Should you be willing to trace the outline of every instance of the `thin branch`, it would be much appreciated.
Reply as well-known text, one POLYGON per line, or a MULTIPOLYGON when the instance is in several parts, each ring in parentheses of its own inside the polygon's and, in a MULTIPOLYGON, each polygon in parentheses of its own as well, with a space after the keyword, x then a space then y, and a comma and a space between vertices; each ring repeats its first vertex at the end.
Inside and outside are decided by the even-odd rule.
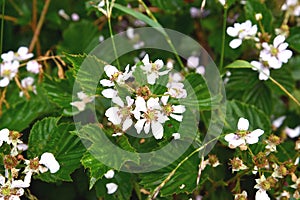
POLYGON ((36 28, 34 34, 34 35, 30 44, 29 48, 29 52, 32 52, 36 43, 38 40, 39 35, 43 24, 45 19, 46 14, 50 4, 51 0, 46 0, 45 4, 42 11, 41 15, 36 28))

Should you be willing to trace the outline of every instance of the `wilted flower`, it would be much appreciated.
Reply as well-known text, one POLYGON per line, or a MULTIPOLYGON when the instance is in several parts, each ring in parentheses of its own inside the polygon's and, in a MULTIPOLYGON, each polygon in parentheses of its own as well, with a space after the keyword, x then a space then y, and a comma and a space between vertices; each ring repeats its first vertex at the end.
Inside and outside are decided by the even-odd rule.
POLYGON ((265 148, 272 152, 275 152, 276 150, 276 146, 280 144, 281 142, 281 141, 280 137, 277 136, 272 134, 272 135, 269 136, 268 140, 266 140, 267 146, 265 148))
POLYGON ((180 99, 181 98, 186 98, 187 96, 187 92, 184 88, 184 84, 179 82, 172 82, 167 84, 168 92, 167 90, 166 94, 169 94, 171 97, 180 99))
POLYGON ((246 191, 242 191, 242 193, 240 194, 235 194, 234 196, 234 200, 247 200, 247 192, 246 191))

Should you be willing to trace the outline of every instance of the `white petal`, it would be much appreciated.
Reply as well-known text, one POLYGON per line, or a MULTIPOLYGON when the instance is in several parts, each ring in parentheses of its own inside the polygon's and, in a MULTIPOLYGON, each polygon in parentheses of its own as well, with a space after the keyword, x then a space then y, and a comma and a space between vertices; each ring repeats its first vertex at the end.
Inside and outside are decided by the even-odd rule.
POLYGON ((112 179, 114 177, 114 173, 115 174, 113 169, 112 169, 108 171, 104 174, 105 178, 110 179, 112 179))
POLYGON ((238 126, 237 124, 238 128, 238 130, 248 130, 249 126, 249 121, 248 120, 244 118, 240 118, 238 122, 238 126))
POLYGON ((180 122, 182 121, 183 117, 182 115, 169 114, 171 115, 169 116, 176 120, 180 122))
POLYGON ((251 61, 251 65, 255 66, 252 68, 252 69, 256 71, 261 69, 263 65, 262 64, 261 62, 255 61, 251 61))
POLYGON ((147 102, 147 108, 152 110, 155 109, 161 109, 160 105, 159 104, 159 98, 155 98, 151 97, 147 102))
POLYGON ((281 62, 286 63, 289 61, 287 60, 291 58, 293 54, 292 51, 288 50, 285 50, 283 51, 278 54, 278 58, 281 62))
POLYGON ((300 126, 295 127, 297 128, 292 129, 288 127, 287 126, 284 130, 287 135, 291 138, 295 138, 299 136, 300 134, 300 126))
POLYGON ((147 110, 146 106, 146 102, 145 102, 144 98, 143 98, 139 96, 136 98, 135 104, 136 106, 135 110, 140 111, 146 112, 147 110))
POLYGON ((261 189, 260 189, 256 192, 255 199, 256 200, 270 200, 269 196, 268 195, 265 190, 261 189))
POLYGON ((143 65, 147 65, 151 62, 149 62, 149 58, 148 54, 146 54, 143 59, 142 62, 145 64, 143 65))
POLYGON ((151 124, 152 132, 152 133, 155 139, 162 139, 163 135, 163 126, 158 122, 154 121, 153 120, 151 124))
POLYGON ((117 91, 113 89, 109 88, 110 89, 105 89, 102 91, 102 95, 107 98, 113 98, 116 94, 117 91))
POLYGON ((228 27, 226 33, 227 31, 227 34, 233 37, 236 37, 238 34, 239 30, 237 30, 237 29, 232 27, 228 27))
POLYGON ((109 118, 107 119, 115 125, 119 125, 121 123, 122 119, 120 115, 119 114, 120 109, 117 107, 110 107, 110 108, 106 110, 105 115, 105 116, 109 118))
POLYGON ((107 79, 102 79, 101 81, 100 79, 100 84, 103 86, 107 87, 111 87, 115 85, 114 82, 111 81, 107 79))
POLYGON ((119 132, 117 133, 112 134, 112 137, 122 136, 124 134, 119 132))
POLYGON ((154 85, 156 80, 158 77, 159 76, 155 73, 151 73, 147 75, 147 81, 150 85, 154 85))
POLYGON ((240 39, 233 39, 229 44, 229 45, 232 49, 236 49, 237 48, 242 44, 242 40, 240 39))
POLYGON ((198 68, 197 66, 195 73, 203 75, 205 74, 205 67, 203 66, 199 66, 198 68))
POLYGON ((275 56, 271 57, 268 59, 268 63, 271 69, 272 68, 277 69, 281 68, 282 64, 282 62, 275 57, 273 57, 275 56))
POLYGON ((30 184, 26 182, 26 184, 24 181, 20 180, 13 180, 10 187, 13 188, 26 188, 30 186, 30 184))
POLYGON ((235 140, 239 138, 236 134, 232 133, 227 134, 224 138, 227 142, 229 142, 233 140, 235 140))
POLYGON ((195 68, 199 66, 199 57, 193 56, 192 56, 188 58, 187 62, 187 66, 191 68, 195 68))
POLYGON ((7 142, 9 139, 9 131, 6 127, 4 130, 3 128, 0 132, 0 141, 2 145, 2 142, 7 142))
POLYGON ((43 153, 39 162, 39 163, 44 165, 49 169, 51 173, 55 173, 60 169, 60 165, 59 164, 52 153, 45 152, 47 153, 43 153))
POLYGON ((180 114, 185 112, 186 110, 185 106, 181 105, 172 105, 173 111, 173 113, 180 113, 180 114))
POLYGON ((147 135, 149 133, 150 129, 150 122, 146 122, 144 127, 144 131, 147 135))
POLYGON ((273 44, 276 49, 279 45, 285 41, 285 37, 283 35, 279 35, 275 37, 273 43, 273 44))
POLYGON ((161 97, 161 102, 164 104, 162 105, 167 105, 167 104, 169 97, 168 95, 165 95, 161 97))
POLYGON ((104 68, 104 70, 107 76, 110 78, 116 73, 120 72, 119 71, 115 66, 110 65, 106 65, 104 68))
POLYGON ((139 120, 138 120, 134 126, 136 129, 138 134, 141 133, 142 130, 146 121, 146 119, 141 119, 139 120))
POLYGON ((270 70, 269 69, 264 67, 263 69, 262 67, 262 71, 261 69, 259 75, 259 80, 268 80, 268 79, 270 75, 270 70))
POLYGON ((80 111, 83 111, 85 108, 86 104, 82 101, 74 101, 76 102, 71 102, 70 104, 75 107, 80 111))
POLYGON ((272 124, 274 127, 279 128, 281 126, 283 122, 286 118, 286 116, 282 116, 278 118, 273 121, 272 124))
POLYGON ((114 183, 108 183, 106 184, 107 192, 108 194, 112 194, 116 192, 118 188, 118 185, 114 183))
POLYGON ((159 59, 155 61, 154 64, 157 65, 157 69, 161 69, 164 65, 163 61, 159 59))
POLYGON ((260 129, 255 129, 257 130, 252 131, 249 135, 257 137, 261 137, 259 136, 263 135, 264 131, 260 129))
POLYGON ((28 61, 26 66, 26 70, 29 72, 36 74, 38 74, 40 72, 40 68, 42 67, 37 61, 33 60, 32 61, 28 61))
POLYGON ((174 133, 171 135, 175 138, 173 139, 176 140, 180 139, 180 133, 174 133))
POLYGON ((134 99, 132 99, 128 96, 126 96, 126 101, 128 106, 129 106, 133 105, 134 101, 134 99))
POLYGON ((130 127, 133 123, 132 119, 129 117, 128 118, 127 117, 123 123, 122 130, 125 131, 130 127))
POLYGON ((112 102, 114 103, 120 106, 120 107, 124 107, 124 103, 120 97, 116 95, 118 94, 116 93, 114 97, 113 95, 112 102))
POLYGON ((1 80, 0 81, 0 87, 4 87, 8 86, 9 82, 10 82, 8 78, 6 77, 5 77, 1 80))

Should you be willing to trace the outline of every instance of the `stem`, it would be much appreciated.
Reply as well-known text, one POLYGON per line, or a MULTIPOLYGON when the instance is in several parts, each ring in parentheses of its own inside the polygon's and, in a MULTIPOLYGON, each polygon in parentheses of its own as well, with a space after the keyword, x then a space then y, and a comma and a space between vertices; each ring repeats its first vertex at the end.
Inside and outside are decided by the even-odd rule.
POLYGON ((35 30, 34 35, 31 41, 29 48, 29 52, 32 52, 36 43, 38 39, 38 37, 40 33, 42 26, 44 22, 47 11, 50 4, 51 0, 46 0, 45 4, 44 6, 39 20, 37 26, 35 30))
POLYGON ((0 18, 5 20, 10 21, 14 23, 18 22, 17 21, 17 18, 10 16, 4 15, 6 16, 1 15, 0 18))
POLYGON ((118 57, 118 55, 114 39, 114 36, 111 23, 111 19, 112 9, 114 5, 114 1, 116 0, 112 0, 112 1, 110 4, 108 0, 106 0, 106 4, 107 8, 106 12, 107 14, 108 23, 110 35, 112 42, 113 49, 114 51, 115 57, 117 64, 118 69, 120 70, 120 65, 118 57))
POLYGON ((207 143, 196 149, 181 161, 170 173, 164 180, 161 184, 156 187, 150 196, 150 200, 152 200, 156 198, 159 192, 162 188, 172 177, 178 169, 179 168, 190 158, 196 153, 202 150, 210 143, 214 141, 219 139, 219 137, 217 137, 213 139, 207 142, 207 143))
MULTIPOLYGON (((163 32, 163 34, 167 42, 171 48, 174 53, 177 60, 179 64, 182 69, 185 69, 184 65, 179 56, 176 49, 175 48, 170 38, 167 33, 163 32)), ((154 21, 158 23, 157 19, 155 17, 152 13, 151 11, 143 1, 144 0, 138 0, 141 5, 143 6, 146 11, 147 15, 154 21)))
POLYGON ((300 102, 290 93, 284 88, 281 84, 271 77, 269 77, 271 81, 275 84, 286 94, 299 106, 300 106, 300 102))
POLYGON ((224 59, 225 48, 225 44, 226 26, 227 14, 228 8, 226 4, 224 6, 223 21, 222 36, 222 40, 221 53, 220 60, 219 69, 222 74, 224 59))
MULTIPOLYGON (((2 13, 1 18, 2 16, 1 23, 1 31, 0 35, 1 33, 0 40, 0 54, 2 54, 3 46, 3 42, 4 26, 4 19, 5 15, 4 17, 5 11, 5 0, 3 0, 2 9, 2 13)), ((1 67, 0 65, 0 69, 1 71, 1 67)))

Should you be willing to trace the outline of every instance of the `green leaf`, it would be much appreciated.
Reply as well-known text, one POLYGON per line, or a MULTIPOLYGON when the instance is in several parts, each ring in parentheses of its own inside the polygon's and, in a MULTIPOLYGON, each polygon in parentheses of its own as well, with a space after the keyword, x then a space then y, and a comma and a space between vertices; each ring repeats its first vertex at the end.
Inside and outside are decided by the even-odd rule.
MULTIPOLYGON (((284 66, 282 69, 276 70, 271 70, 271 77, 274 79, 284 87, 287 91, 291 92, 294 90, 295 86, 295 82, 290 71, 288 71, 284 66)), ((276 85, 270 80, 269 79, 266 83, 272 91, 280 95, 285 95, 285 93, 276 85)))
POLYGON ((76 169, 80 167, 80 160, 82 156, 86 150, 82 144, 80 139, 76 136, 69 133, 75 128, 73 124, 58 124, 59 118, 49 117, 35 123, 31 130, 29 138, 28 147, 28 157, 31 158, 40 157, 44 152, 48 152, 53 153, 60 165, 60 170, 56 173, 52 174, 48 172, 39 175, 36 177, 46 182, 67 181, 72 181, 70 174, 76 169))
POLYGON ((290 35, 287 39, 286 41, 287 41, 290 47, 294 50, 298 52, 300 52, 300 33, 299 35, 300 28, 298 27, 294 27, 290 29, 290 35))
POLYGON ((94 23, 84 20, 82 20, 76 23, 71 23, 67 29, 63 32, 63 41, 58 47, 59 50, 63 52, 76 53, 89 53, 98 43, 98 38, 99 34, 97 28, 94 23))
POLYGON ((183 10, 184 5, 184 1, 180 0, 167 1, 163 0, 150 0, 151 4, 151 5, 155 6, 168 13, 169 14, 174 14, 179 12, 183 10))
POLYGON ((191 73, 185 78, 184 82, 185 88, 187 92, 188 96, 179 102, 184 105, 193 107, 197 107, 201 110, 210 110, 212 106, 218 105, 221 99, 221 95, 216 95, 211 97, 207 86, 205 81, 201 75, 193 73, 191 73))
POLYGON ((249 62, 242 60, 237 60, 232 63, 226 66, 226 68, 233 68, 235 69, 248 68, 252 69, 253 68, 253 64, 252 66, 249 62))
POLYGON ((7 108, 3 109, 3 113, 0 119, 0 128, 7 128, 11 130, 21 131, 28 127, 30 124, 40 117, 49 113, 53 113, 54 109, 54 105, 50 103, 46 95, 42 89, 38 85, 37 90, 37 95, 31 94, 31 98, 28 100, 25 99, 25 97, 22 98, 18 96, 18 92, 14 93, 14 97, 10 98, 18 99, 16 104, 11 104, 12 102, 8 98, 8 102, 11 106, 8 110, 7 108))
POLYGON ((165 32, 162 28, 163 28, 159 23, 153 20, 147 16, 141 13, 129 8, 116 3, 114 4, 114 8, 115 8, 124 12, 127 14, 132 16, 140 20, 153 27, 154 28, 159 28, 158 30, 162 32, 162 33, 166 33, 165 32))
MULTIPOLYGON (((81 127, 83 128, 75 132, 84 142, 89 151, 94 157, 96 159, 113 168, 119 170, 127 162, 132 162, 139 163, 139 158, 138 154, 134 153, 135 149, 129 144, 128 140, 121 138, 122 139, 117 139, 115 144, 112 142, 99 126, 91 124, 81 127), (118 143, 120 148, 116 148, 118 143)), ((114 138, 110 136, 111 139, 116 139, 114 138)), ((121 137, 126 137, 125 135, 121 137)))

